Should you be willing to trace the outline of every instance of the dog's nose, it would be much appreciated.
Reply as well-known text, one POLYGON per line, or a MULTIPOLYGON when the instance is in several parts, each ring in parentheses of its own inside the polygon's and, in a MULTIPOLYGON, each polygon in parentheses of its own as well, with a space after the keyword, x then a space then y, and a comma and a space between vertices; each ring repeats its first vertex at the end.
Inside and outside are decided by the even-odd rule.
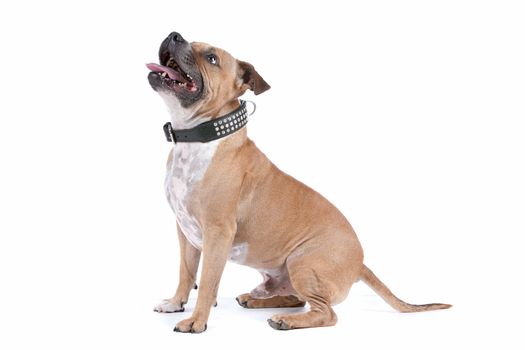
POLYGON ((168 38, 172 41, 175 42, 184 42, 185 40, 180 34, 176 32, 172 32, 169 36, 168 38))

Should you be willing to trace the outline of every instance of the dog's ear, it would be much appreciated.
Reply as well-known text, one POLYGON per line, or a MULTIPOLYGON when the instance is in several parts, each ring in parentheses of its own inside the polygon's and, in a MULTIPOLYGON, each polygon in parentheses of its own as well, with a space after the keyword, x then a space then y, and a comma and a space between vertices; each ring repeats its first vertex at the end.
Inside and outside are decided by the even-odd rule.
POLYGON ((270 89, 270 85, 261 77, 251 64, 243 61, 238 61, 240 76, 242 83, 244 87, 253 91, 255 95, 260 94, 270 89))

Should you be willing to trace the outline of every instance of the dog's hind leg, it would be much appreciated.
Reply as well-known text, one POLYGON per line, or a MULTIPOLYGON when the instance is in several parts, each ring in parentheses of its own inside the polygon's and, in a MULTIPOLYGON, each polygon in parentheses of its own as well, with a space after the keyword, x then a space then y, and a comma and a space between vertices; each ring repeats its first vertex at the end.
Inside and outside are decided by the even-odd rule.
POLYGON ((310 305, 310 310, 304 313, 284 314, 278 314, 271 317, 268 321, 270 326, 275 329, 282 330, 301 328, 331 326, 336 324, 337 317, 331 306, 340 302, 346 297, 351 286, 358 278, 362 261, 362 253, 360 249, 353 249, 349 246, 345 246, 345 242, 339 241, 338 245, 333 245, 328 242, 312 242, 309 246, 294 253, 286 260, 291 284, 301 299, 306 301, 310 305), (343 254, 339 249, 347 251, 343 254))
POLYGON ((293 284, 297 291, 310 305, 310 309, 308 312, 296 314, 276 314, 267 321, 272 328, 280 330, 286 330, 300 328, 330 326, 335 325, 337 321, 337 317, 331 306, 330 297, 330 289, 317 271, 307 268, 302 268, 298 270, 291 268, 290 275, 293 284))
POLYGON ((239 295, 236 299, 240 306, 247 308, 266 308, 305 307, 305 301, 301 300, 296 296, 292 295, 284 296, 276 296, 268 298, 255 298, 250 295, 250 293, 239 295))

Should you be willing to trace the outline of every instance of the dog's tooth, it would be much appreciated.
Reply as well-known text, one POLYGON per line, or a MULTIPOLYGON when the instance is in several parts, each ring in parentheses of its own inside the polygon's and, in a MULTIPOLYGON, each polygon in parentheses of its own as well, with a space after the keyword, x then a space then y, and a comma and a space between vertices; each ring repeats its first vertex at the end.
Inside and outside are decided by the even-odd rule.
POLYGON ((162 77, 166 77, 167 73, 165 72, 163 72, 162 75, 162 77))

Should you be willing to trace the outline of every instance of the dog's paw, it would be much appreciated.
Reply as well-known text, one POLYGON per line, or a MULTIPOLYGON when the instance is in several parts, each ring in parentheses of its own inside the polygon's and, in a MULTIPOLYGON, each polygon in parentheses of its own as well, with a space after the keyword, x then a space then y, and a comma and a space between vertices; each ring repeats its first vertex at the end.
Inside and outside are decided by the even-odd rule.
POLYGON ((248 302, 252 300, 252 299, 249 293, 244 294, 240 295, 236 298, 236 300, 239 305, 245 308, 250 308, 252 307, 248 305, 248 302))
POLYGON ((184 310, 184 304, 186 303, 181 302, 177 303, 173 303, 172 299, 163 299, 162 302, 155 306, 153 310, 156 312, 163 313, 183 312, 184 310))
POLYGON ((293 328, 290 323, 290 322, 286 320, 286 316, 284 315, 276 315, 271 318, 267 320, 269 324, 273 329, 280 330, 289 330, 293 328))
POLYGON ((206 321, 202 320, 200 320, 194 317, 190 317, 190 318, 183 320, 178 323, 177 324, 174 329, 175 332, 190 333, 200 333, 204 332, 207 328, 207 326, 206 321))

